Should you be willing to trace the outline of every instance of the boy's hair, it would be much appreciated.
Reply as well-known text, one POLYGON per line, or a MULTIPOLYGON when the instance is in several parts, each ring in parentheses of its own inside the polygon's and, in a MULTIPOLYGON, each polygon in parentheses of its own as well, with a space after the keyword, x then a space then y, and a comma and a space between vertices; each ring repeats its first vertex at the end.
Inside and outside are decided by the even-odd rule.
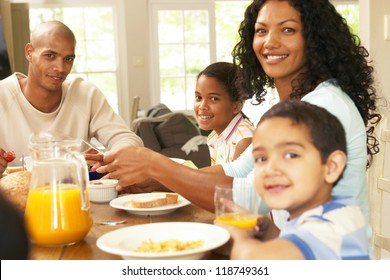
POLYGON ((313 145, 319 150, 322 163, 325 163, 329 155, 336 150, 340 150, 347 154, 346 140, 344 128, 338 119, 324 108, 302 101, 288 100, 276 104, 261 117, 258 125, 268 119, 275 117, 285 117, 297 124, 301 124, 307 127, 312 140, 313 145))

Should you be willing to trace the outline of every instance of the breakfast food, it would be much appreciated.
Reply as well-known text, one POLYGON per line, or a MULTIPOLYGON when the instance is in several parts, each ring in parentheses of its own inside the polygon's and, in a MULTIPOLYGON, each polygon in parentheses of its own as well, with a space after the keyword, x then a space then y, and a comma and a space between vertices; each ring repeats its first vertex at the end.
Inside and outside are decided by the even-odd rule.
POLYGON ((93 180, 95 181, 90 181, 89 184, 94 185, 104 185, 104 183, 103 182, 98 180, 93 180))
POLYGON ((137 252, 143 252, 147 253, 158 252, 170 252, 188 250, 194 249, 198 248, 204 244, 204 240, 188 241, 169 240, 165 241, 158 242, 154 242, 151 240, 147 241, 145 241, 134 251, 137 252))
POLYGON ((150 208, 159 207, 172 204, 176 204, 178 201, 178 194, 176 193, 167 193, 165 194, 156 194, 155 196, 147 197, 141 197, 131 200, 131 206, 135 208, 150 208))
POLYGON ((4 192, 6 197, 17 206, 20 210, 24 211, 28 195, 31 176, 31 172, 25 171, 18 171, 20 172, 15 172, 1 178, 0 183, 0 187, 4 192))

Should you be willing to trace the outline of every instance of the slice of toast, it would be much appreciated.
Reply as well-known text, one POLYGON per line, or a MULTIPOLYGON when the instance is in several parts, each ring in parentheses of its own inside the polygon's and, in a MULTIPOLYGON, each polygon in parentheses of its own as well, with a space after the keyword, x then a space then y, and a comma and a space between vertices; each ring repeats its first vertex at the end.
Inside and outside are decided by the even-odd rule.
POLYGON ((136 198, 131 201, 133 207, 136 208, 151 208, 158 207, 162 206, 167 205, 167 200, 165 196, 163 197, 145 198, 136 198))
POLYGON ((167 195, 166 193, 167 204, 176 204, 178 201, 178 194, 176 193, 168 193, 167 195))
POLYGON ((167 193, 169 194, 164 194, 158 195, 151 197, 142 197, 131 200, 131 203, 132 207, 137 208, 152 208, 159 207, 171 204, 176 204, 178 201, 178 194, 176 193, 167 193))

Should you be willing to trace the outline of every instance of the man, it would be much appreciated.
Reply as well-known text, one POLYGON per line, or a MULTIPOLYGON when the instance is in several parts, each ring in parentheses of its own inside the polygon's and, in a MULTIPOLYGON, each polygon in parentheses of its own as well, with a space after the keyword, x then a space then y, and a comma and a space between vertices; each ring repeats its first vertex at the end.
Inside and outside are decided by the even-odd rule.
POLYGON ((94 137, 105 146, 107 150, 116 150, 120 148, 131 146, 143 146, 142 141, 135 133, 131 132, 121 117, 114 112, 100 90, 94 85, 79 78, 72 80, 66 79, 72 68, 75 58, 76 39, 72 31, 65 25, 57 20, 39 24, 32 33, 31 40, 25 47, 25 55, 29 63, 27 76, 21 73, 15 73, 0 82, 0 151, 0 175, 4 172, 7 165, 5 158, 5 151, 14 151, 17 157, 10 165, 21 165, 19 159, 24 155, 29 155, 28 145, 30 134, 42 131, 58 131, 74 138, 88 140, 94 137))

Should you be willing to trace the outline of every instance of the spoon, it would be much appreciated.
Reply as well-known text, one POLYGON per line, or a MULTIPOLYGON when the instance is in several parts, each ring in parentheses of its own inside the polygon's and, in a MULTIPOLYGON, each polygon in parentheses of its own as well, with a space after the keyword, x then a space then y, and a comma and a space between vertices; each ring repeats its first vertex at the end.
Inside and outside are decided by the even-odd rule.
POLYGON ((104 154, 104 152, 91 143, 83 139, 80 140, 87 145, 89 147, 93 149, 97 152, 101 154, 104 154))
POLYGON ((116 221, 112 220, 107 220, 109 221, 99 221, 95 222, 95 224, 104 225, 113 226, 125 223, 127 221, 125 220, 120 220, 116 221))

